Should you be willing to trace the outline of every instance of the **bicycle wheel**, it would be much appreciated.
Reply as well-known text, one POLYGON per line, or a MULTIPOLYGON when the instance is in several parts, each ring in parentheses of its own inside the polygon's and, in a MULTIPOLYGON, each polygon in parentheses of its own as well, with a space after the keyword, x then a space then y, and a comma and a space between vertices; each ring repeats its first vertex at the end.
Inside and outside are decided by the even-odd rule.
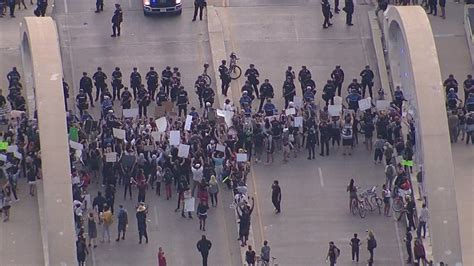
POLYGON ((380 216, 382 212, 383 200, 381 198, 377 197, 375 199, 375 207, 376 205, 379 213, 379 214, 380 216))
POLYGON ((399 211, 401 212, 396 212, 394 215, 394 219, 395 217, 396 221, 400 221, 403 216, 404 212, 405 213, 404 211, 399 211))
POLYGON ((359 205, 358 212, 359 212, 359 216, 362 218, 365 218, 365 211, 366 213, 365 207, 363 202, 362 201, 359 205))
POLYGON ((242 72, 241 68, 237 65, 234 65, 230 71, 230 76, 232 80, 236 80, 237 79, 241 76, 242 72))
POLYGON ((357 214, 358 206, 357 202, 354 200, 353 200, 351 204, 351 210, 353 215, 356 215, 357 214))
POLYGON ((365 198, 364 202, 366 203, 364 204, 367 209, 372 212, 373 210, 374 212, 374 208, 373 206, 369 200, 368 198, 365 198))
POLYGON ((392 209, 396 212, 400 212, 402 210, 403 206, 404 205, 402 199, 398 197, 399 198, 395 198, 392 205, 392 209))
POLYGON ((211 85, 212 83, 211 77, 207 74, 203 74, 204 80, 205 80, 207 84, 211 85))

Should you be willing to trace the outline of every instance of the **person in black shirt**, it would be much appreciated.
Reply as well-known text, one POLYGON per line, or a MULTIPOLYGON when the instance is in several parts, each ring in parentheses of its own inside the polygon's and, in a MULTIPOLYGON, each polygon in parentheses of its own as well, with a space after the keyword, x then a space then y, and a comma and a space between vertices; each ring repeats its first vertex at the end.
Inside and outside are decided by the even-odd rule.
POLYGON ((370 97, 373 98, 372 88, 374 83, 373 84, 374 75, 373 71, 369 68, 371 67, 367 65, 364 70, 362 70, 360 74, 361 78, 362 94, 362 98, 366 98, 365 97, 366 88, 368 87, 370 97))
POLYGON ((281 188, 280 188, 278 180, 276 180, 273 182, 272 189, 272 202, 275 208, 275 210, 277 214, 281 212, 281 188))
POLYGON ((350 241, 351 251, 352 257, 352 261, 356 260, 356 262, 359 262, 359 248, 361 244, 360 241, 360 239, 358 239, 358 235, 359 234, 355 233, 353 238, 350 241))
POLYGON ((155 97, 155 93, 158 86, 158 74, 154 69, 154 67, 150 67, 150 71, 147 73, 145 78, 147 81, 147 88, 150 95, 151 99, 154 99, 155 97))
POLYGON ((199 17, 202 22, 202 20, 203 10, 206 5, 206 4, 205 0, 195 0, 194 3, 194 15, 192 21, 195 21, 197 16, 199 10, 199 17))
POLYGON ((341 93, 342 85, 344 81, 344 72, 340 66, 338 64, 331 74, 331 78, 332 78, 336 87, 338 96, 341 96, 341 93))
POLYGON ((315 148, 317 141, 316 137, 317 138, 315 129, 314 128, 310 128, 308 132, 306 144, 308 151, 308 160, 313 159, 315 159, 315 148))
POLYGON ((298 77, 298 79, 301 85, 302 94, 304 94, 305 86, 306 82, 311 79, 311 73, 307 68, 306 66, 302 66, 302 68, 299 72, 298 77))
POLYGON ((91 78, 87 76, 87 72, 83 72, 83 76, 80 80, 80 85, 79 89, 81 90, 82 89, 88 96, 90 100, 91 107, 94 107, 93 100, 92 91, 93 83, 91 78))
POLYGON ((136 100, 137 96, 137 91, 140 86, 142 82, 142 79, 140 74, 137 69, 137 67, 135 67, 134 66, 133 71, 130 76, 130 87, 132 87, 134 100, 136 100))
POLYGON ((294 82, 295 77, 296 79, 295 73, 292 69, 292 66, 288 66, 288 67, 285 73, 285 80, 291 79, 289 80, 292 82, 294 82))
POLYGON ((21 77, 16 67, 13 67, 11 71, 7 74, 7 79, 9 83, 9 87, 11 87, 14 82, 18 82, 19 81, 21 77))
POLYGON ((283 96, 285 100, 285 109, 288 108, 289 103, 293 101, 294 97, 296 94, 295 90, 295 86, 291 80, 289 79, 288 79, 284 82, 283 87, 283 96))
POLYGON ((121 90, 123 86, 122 81, 122 72, 121 72, 119 67, 116 67, 112 74, 112 82, 111 82, 113 93, 113 100, 114 102, 117 97, 120 101, 121 98, 120 91, 121 90))
POLYGON ((129 109, 131 108, 131 104, 132 96, 128 88, 129 87, 124 87, 124 90, 121 95, 122 108, 125 109, 129 109))
POLYGON ((226 60, 222 60, 218 70, 219 70, 221 82, 222 84, 221 86, 222 94, 227 97, 227 93, 230 85, 231 79, 230 75, 229 70, 226 65, 226 60))
POLYGON ((96 89, 96 96, 95 101, 98 101, 100 93, 102 93, 102 91, 106 86, 105 80, 107 79, 107 75, 103 72, 101 67, 98 67, 97 70, 98 71, 94 73, 93 77, 92 77, 95 83, 96 89))
POLYGON ((266 99, 273 98, 274 96, 274 90, 268 79, 265 79, 264 83, 260 85, 260 102, 259 109, 257 110, 261 111, 263 106, 266 99))
POLYGON ((173 76, 170 66, 166 66, 166 67, 162 72, 162 76, 161 83, 164 89, 166 90, 166 94, 169 95, 171 80, 172 74, 173 76))
POLYGON ((183 111, 185 118, 187 114, 187 106, 189 103, 188 95, 186 91, 183 86, 181 86, 179 92, 178 91, 177 101, 176 103, 178 107, 178 116, 181 116, 181 112, 183 111))
POLYGON ((107 202, 105 198, 103 197, 101 192, 99 191, 97 195, 93 200, 92 206, 97 209, 97 212, 100 213, 104 211, 104 206, 106 203, 107 202))
POLYGON ((408 226, 409 229, 413 228, 413 230, 417 230, 416 229, 414 221, 415 207, 415 203, 411 198, 409 195, 407 195, 406 200, 407 200, 406 207, 406 214, 408 222, 409 223, 408 226))
POLYGON ((148 92, 144 87, 143 85, 139 88, 138 93, 138 97, 137 101, 139 109, 139 118, 141 118, 143 114, 143 116, 147 117, 147 108, 150 103, 149 93, 148 92))
POLYGON ((320 155, 323 156, 324 156, 324 150, 326 150, 326 156, 329 156, 329 142, 331 135, 331 128, 327 123, 326 121, 322 121, 319 128, 320 132, 320 137, 321 151, 320 155))
POLYGON ((63 90, 64 100, 65 108, 66 112, 68 110, 67 101, 69 97, 69 85, 64 81, 64 77, 62 80, 63 86, 63 90))
POLYGON ((251 245, 248 245, 248 249, 245 254, 247 264, 249 265, 247 266, 255 266, 256 258, 256 254, 254 250, 253 250, 251 245))
POLYGON ((322 97, 325 102, 326 102, 326 106, 328 106, 330 101, 333 106, 334 104, 334 100, 336 89, 336 87, 333 80, 327 80, 327 84, 324 86, 323 91, 323 95, 322 97))
POLYGON ((249 67, 250 68, 246 70, 245 75, 247 77, 248 81, 253 88, 253 89, 255 92, 257 98, 259 98, 259 93, 258 89, 259 79, 258 81, 259 74, 258 70, 254 67, 254 64, 250 64, 249 67))
POLYGON ((115 4, 116 11, 115 9, 114 14, 111 20, 113 33, 111 36, 112 37, 120 36, 121 30, 120 24, 122 23, 123 19, 123 12, 120 6, 120 4, 115 4))
POLYGON ((201 253, 202 257, 202 264, 203 266, 207 266, 207 262, 210 249, 211 249, 212 245, 211 241, 207 239, 205 235, 202 235, 202 239, 198 241, 196 246, 199 252, 201 253))

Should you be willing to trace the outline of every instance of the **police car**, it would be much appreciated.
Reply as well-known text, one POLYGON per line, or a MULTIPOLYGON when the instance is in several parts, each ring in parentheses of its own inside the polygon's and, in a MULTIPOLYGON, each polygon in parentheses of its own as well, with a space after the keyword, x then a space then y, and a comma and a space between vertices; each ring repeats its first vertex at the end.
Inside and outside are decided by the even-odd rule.
POLYGON ((181 15, 182 11, 182 0, 143 0, 143 7, 144 15, 147 16, 154 14, 170 14, 181 15))

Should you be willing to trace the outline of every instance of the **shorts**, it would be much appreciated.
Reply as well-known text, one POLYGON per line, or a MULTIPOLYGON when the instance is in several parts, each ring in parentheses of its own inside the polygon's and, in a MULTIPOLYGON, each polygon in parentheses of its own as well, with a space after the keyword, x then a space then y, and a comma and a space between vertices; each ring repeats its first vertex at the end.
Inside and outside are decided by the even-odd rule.
POLYGON ((35 185, 36 183, 36 181, 28 181, 28 184, 31 185, 35 185))
POLYGON ((288 145, 284 145, 283 148, 283 152, 288 152, 286 153, 290 152, 290 146, 288 145))

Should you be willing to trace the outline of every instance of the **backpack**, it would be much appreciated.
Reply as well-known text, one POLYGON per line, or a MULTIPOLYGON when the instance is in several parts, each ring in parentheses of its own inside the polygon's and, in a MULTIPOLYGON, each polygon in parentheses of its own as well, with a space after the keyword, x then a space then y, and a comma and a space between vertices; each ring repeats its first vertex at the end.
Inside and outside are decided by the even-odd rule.
POLYGON ((336 258, 338 258, 339 257, 341 252, 340 253, 340 249, 337 247, 335 247, 334 252, 336 258))

